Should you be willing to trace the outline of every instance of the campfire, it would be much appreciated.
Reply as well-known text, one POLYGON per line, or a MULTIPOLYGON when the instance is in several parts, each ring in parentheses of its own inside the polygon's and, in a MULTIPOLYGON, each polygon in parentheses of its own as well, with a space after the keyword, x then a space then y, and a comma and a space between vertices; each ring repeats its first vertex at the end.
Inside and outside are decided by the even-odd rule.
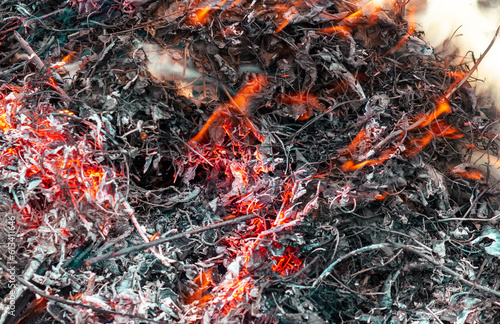
POLYGON ((378 0, 366 1, 120 1, 14 2, 9 0, 0 5, 3 25, 0 31, 0 212, 1 323, 407 323, 493 323, 499 321, 500 306, 496 272, 500 234, 497 223, 500 168, 495 102, 486 93, 476 94, 472 80, 493 46, 496 33, 472 61, 457 59, 454 51, 436 51, 426 40, 415 17, 420 9, 405 1, 378 0))

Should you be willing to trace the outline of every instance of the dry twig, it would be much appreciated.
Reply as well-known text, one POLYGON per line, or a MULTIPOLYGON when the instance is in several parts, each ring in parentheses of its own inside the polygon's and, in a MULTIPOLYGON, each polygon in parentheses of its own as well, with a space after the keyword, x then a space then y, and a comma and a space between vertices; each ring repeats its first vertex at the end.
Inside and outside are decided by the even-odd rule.
POLYGON ((223 227, 232 225, 248 220, 259 217, 258 215, 252 214, 251 214, 240 217, 231 219, 210 225, 173 235, 169 237, 156 240, 151 242, 138 245, 134 246, 114 252, 109 253, 105 255, 88 259, 86 262, 87 266, 105 260, 107 260, 125 255, 131 253, 136 252, 156 246, 172 241, 192 235, 204 232, 210 230, 223 227))

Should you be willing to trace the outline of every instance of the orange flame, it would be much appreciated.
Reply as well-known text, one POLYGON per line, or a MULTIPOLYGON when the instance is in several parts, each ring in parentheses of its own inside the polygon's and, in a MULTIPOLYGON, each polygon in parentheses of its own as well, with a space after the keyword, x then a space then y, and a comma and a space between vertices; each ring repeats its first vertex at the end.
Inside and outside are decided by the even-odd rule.
POLYGON ((284 21, 279 25, 275 32, 275 34, 276 34, 282 31, 290 22, 296 15, 298 13, 298 9, 295 7, 290 7, 283 15, 284 21))
POLYGON ((261 74, 256 76, 247 83, 237 94, 233 99, 236 104, 236 108, 241 114, 246 115, 248 114, 248 106, 250 97, 255 95, 258 93, 267 85, 268 81, 267 77, 261 74))
POLYGON ((433 138, 433 134, 431 131, 427 131, 426 135, 422 138, 415 139, 409 142, 406 146, 407 146, 407 150, 405 152, 406 155, 410 158, 415 156, 427 146, 433 138))
POLYGON ((201 8, 195 10, 195 11, 189 19, 188 18, 187 24, 192 25, 203 25, 209 22, 210 18, 209 11, 210 13, 211 8, 210 6, 206 6, 201 8))
POLYGON ((367 21, 370 26, 375 24, 378 20, 378 16, 376 15, 382 8, 385 1, 383 0, 373 0, 368 2, 364 5, 357 11, 348 16, 342 20, 342 23, 353 25, 357 25, 360 21, 363 16, 366 16, 368 20, 367 21))
POLYGON ((395 148, 387 148, 382 151, 379 157, 376 161, 374 161, 373 165, 377 165, 382 163, 393 156, 399 150, 395 148))
POLYGON ((226 8, 229 10, 233 8, 239 3, 243 0, 237 0, 235 1, 228 6, 230 7, 226 8))
POLYGON ((249 108, 250 99, 263 89, 267 84, 268 81, 266 76, 262 75, 258 75, 250 80, 236 95, 231 102, 233 104, 227 104, 216 109, 199 132, 189 141, 188 145, 195 145, 203 141, 207 136, 210 129, 221 117, 228 116, 229 111, 235 112, 241 115, 240 117, 244 126, 249 129, 255 134, 260 134, 253 124, 252 118, 248 110, 249 108))
POLYGON ((351 30, 349 27, 345 26, 335 26, 331 27, 328 27, 320 29, 317 31, 318 33, 327 34, 336 33, 341 35, 342 36, 347 36, 351 34, 351 30))
POLYGON ((351 156, 353 156, 357 149, 360 143, 364 141, 367 137, 367 132, 365 128, 364 128, 360 130, 356 136, 348 146, 347 148, 342 150, 342 152, 346 152, 351 156))
MULTIPOLYGON (((228 0, 222 0, 218 5, 217 4, 213 10, 211 6, 206 6, 196 9, 189 19, 186 22, 187 24, 192 25, 203 25, 209 22, 211 14, 224 5, 227 1, 228 0)), ((200 2, 199 0, 192 4, 195 6, 196 4, 200 2)))
POLYGON ((51 66, 51 68, 56 69, 54 68, 59 68, 63 66, 72 61, 73 61, 74 57, 74 53, 71 53, 66 56, 59 62, 56 63, 51 66))
POLYGON ((369 160, 356 164, 355 164, 353 160, 349 160, 342 165, 341 168, 344 172, 350 171, 354 171, 364 167, 366 165, 374 163, 374 161, 373 160, 369 160))
MULTIPOLYGON (((446 121, 440 120, 436 120, 430 124, 430 130, 436 137, 447 136, 454 134, 455 134, 459 131, 458 130, 445 122, 446 121)), ((464 135, 459 134, 462 136, 464 135)))
POLYGON ((356 22, 361 18, 363 14, 363 10, 361 9, 351 14, 345 18, 343 19, 349 21, 354 21, 356 22))
POLYGON ((480 180, 484 178, 484 177, 483 173, 477 170, 473 169, 469 170, 452 170, 452 173, 458 176, 466 179, 475 180, 480 180))
POLYGON ((213 284, 212 273, 212 269, 209 270, 198 275, 193 281, 198 288, 190 295, 186 296, 186 304, 190 304, 198 300, 200 307, 209 301, 214 297, 208 293, 207 295, 207 291, 213 284))
POLYGON ((466 73, 458 71, 447 71, 449 72, 445 72, 445 75, 451 78, 458 79, 462 79, 466 74, 466 73))
POLYGON ((431 113, 427 114, 424 118, 424 120, 420 125, 419 127, 422 128, 428 125, 443 113, 450 113, 451 109, 449 105, 447 100, 442 99, 439 103, 437 108, 431 113))

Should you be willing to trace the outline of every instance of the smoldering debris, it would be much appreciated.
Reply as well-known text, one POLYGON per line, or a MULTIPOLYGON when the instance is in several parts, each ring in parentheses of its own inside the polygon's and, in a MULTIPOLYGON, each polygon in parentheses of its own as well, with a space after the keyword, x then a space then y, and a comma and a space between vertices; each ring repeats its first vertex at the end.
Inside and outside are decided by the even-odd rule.
POLYGON ((471 74, 481 63, 453 65, 448 57, 439 56, 422 37, 410 7, 401 1, 335 1, 261 2, 236 0, 183 2, 141 1, 2 2, 0 16, 4 24, 0 29, 0 209, 2 287, 1 320, 6 323, 130 323, 318 323, 498 321, 496 271, 498 220, 498 147, 494 106, 471 87, 471 74))

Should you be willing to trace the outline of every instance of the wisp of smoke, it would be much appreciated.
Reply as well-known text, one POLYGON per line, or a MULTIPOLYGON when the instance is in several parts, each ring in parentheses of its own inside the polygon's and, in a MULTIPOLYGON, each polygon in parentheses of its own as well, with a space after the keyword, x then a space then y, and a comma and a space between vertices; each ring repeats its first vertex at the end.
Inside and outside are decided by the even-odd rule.
MULTIPOLYGON (((472 51, 476 59, 480 56, 490 43, 500 22, 500 6, 496 0, 427 0, 416 15, 417 22, 425 33, 425 39, 432 45, 437 48, 449 39, 449 43, 444 50, 448 50, 455 46, 458 50, 458 61, 466 56, 464 62, 472 62, 472 51), (488 2, 489 6, 482 4, 488 2)), ((499 107, 500 103, 500 65, 498 61, 500 57, 500 40, 495 44, 479 67, 474 76, 482 81, 472 85, 477 87, 478 93, 482 95, 490 95, 499 107)))

